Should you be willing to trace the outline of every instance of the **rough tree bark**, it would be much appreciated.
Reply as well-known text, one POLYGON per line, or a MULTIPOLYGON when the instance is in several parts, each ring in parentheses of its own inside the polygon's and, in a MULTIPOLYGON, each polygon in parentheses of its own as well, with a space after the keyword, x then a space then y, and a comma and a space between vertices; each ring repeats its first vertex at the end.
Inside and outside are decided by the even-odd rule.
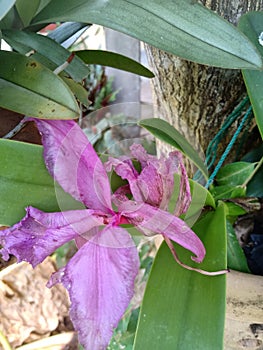
MULTIPOLYGON (((216 134, 225 119, 233 110, 245 95, 245 88, 240 71, 236 70, 227 70, 206 66, 183 60, 175 56, 146 45, 146 51, 150 65, 155 75, 153 82, 153 96, 156 116, 164 119, 175 126, 179 130, 192 142, 195 140, 196 148, 206 150, 209 142, 216 134)), ((201 0, 203 4, 236 25, 241 15, 249 11, 263 9, 263 0, 201 0)), ((226 138, 224 147, 230 139, 226 138)), ((166 146, 161 146, 163 150, 166 146)))

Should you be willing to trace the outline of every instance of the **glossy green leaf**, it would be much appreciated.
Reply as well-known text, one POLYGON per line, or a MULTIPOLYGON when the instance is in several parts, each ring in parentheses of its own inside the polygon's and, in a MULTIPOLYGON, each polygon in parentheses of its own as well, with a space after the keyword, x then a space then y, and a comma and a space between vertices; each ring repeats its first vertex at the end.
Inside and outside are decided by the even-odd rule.
MULTIPOLYGON (((61 44, 62 44, 63 47, 68 48, 72 42, 70 39, 80 35, 90 26, 85 23, 69 22, 65 23, 63 23, 54 30, 50 32, 47 36, 52 39, 61 44), (67 45, 64 44, 67 43, 67 45)), ((75 41, 74 39, 73 42, 75 41)))
POLYGON ((83 50, 81 51, 75 51, 76 55, 81 58, 84 63, 89 64, 96 64, 104 66, 108 66, 114 68, 126 71, 146 77, 151 78, 155 75, 148 69, 139 63, 133 60, 128 57, 112 52, 100 50, 83 50))
MULTIPOLYGON (((200 350, 223 350, 223 339, 225 308, 225 288, 226 276, 205 276, 198 273, 184 269, 175 262, 165 242, 159 250, 154 262, 147 285, 141 309, 138 327, 135 339, 134 350, 154 349, 177 350, 187 350, 191 349, 200 350)), ((220 204, 215 212, 208 212, 193 228, 203 241, 207 251, 204 262, 197 267, 212 271, 226 268, 226 229, 224 204, 220 204)), ((176 250, 181 260, 189 265, 196 266, 191 260, 187 251, 176 245, 176 250)))
POLYGON ((226 199, 236 198, 241 197, 245 197, 246 193, 246 189, 240 186, 232 187, 234 186, 228 185, 224 185, 220 186, 216 186, 211 189, 211 192, 215 199, 215 200, 226 199))
POLYGON ((262 61, 260 55, 250 41, 237 30, 233 25, 195 1, 191 0, 153 0, 149 1, 133 0, 73 0, 65 2, 64 0, 52 0, 46 8, 37 15, 32 24, 36 24, 53 21, 74 21, 99 24, 127 34, 161 49, 172 53, 183 58, 205 64, 228 68, 255 68, 262 67, 262 61))
MULTIPOLYGON (((46 36, 41 35, 30 32, 11 30, 3 30, 3 36, 6 41, 15 49, 21 53, 25 54, 29 51, 34 50, 39 54, 47 58, 51 61, 57 66, 61 65, 67 61, 71 54, 71 52, 64 48, 59 44, 53 40, 46 36)), ((89 69, 78 57, 74 57, 68 66, 64 69, 72 78, 78 82, 81 82, 89 73, 89 69)))
POLYGON ((16 2, 16 0, 1 0, 0 3, 0 20, 2 20, 8 12, 13 6, 16 2))
POLYGON ((247 196, 252 197, 256 197, 263 198, 263 185, 262 187, 263 181, 263 165, 254 176, 247 186, 247 196))
POLYGON ((234 217, 234 221, 235 220, 237 216, 246 214, 247 212, 244 208, 239 205, 237 201, 237 203, 233 202, 225 202, 225 205, 227 209, 228 215, 229 216, 234 217))
POLYGON ((202 214, 205 207, 215 208, 216 207, 214 198, 210 192, 202 186, 196 182, 190 179, 189 178, 189 182, 191 191, 191 202, 189 207, 187 211, 184 215, 183 217, 188 226, 192 227, 202 214))
POLYGON ((216 177, 217 184, 221 186, 224 185, 238 186, 243 184, 246 180, 253 172, 255 166, 253 163, 245 162, 235 162, 226 165, 220 169, 216 177))
POLYGON ((62 75, 59 76, 63 79, 63 80, 69 87, 81 104, 82 103, 84 106, 88 107, 91 103, 89 100, 89 92, 81 84, 76 82, 72 79, 69 77, 62 75))
POLYGON ((1 195, 0 208, 0 225, 12 225, 20 220, 25 214, 25 208, 30 205, 47 212, 60 211, 60 204, 63 203, 63 210, 77 208, 81 208, 81 204, 73 199, 72 197, 64 192, 59 185, 57 185, 47 171, 43 159, 43 147, 26 143, 9 140, 0 139, 0 191, 1 195))
POLYGON ((39 12, 46 6, 48 6, 46 5, 52 1, 50 0, 40 0, 40 4, 37 12, 39 12))
POLYGON ((0 106, 17 112, 23 114, 40 118, 55 119, 72 119, 79 117, 79 110, 78 105, 72 93, 65 83, 55 74, 34 60, 14 52, 0 51, 0 58, 1 62, 0 69, 0 106))
MULTIPOLYGON (((242 72, 248 93, 253 109, 254 114, 262 137, 263 139, 263 93, 262 95, 263 87, 263 70, 256 72, 252 70, 243 70, 242 72)), ((240 18, 238 25, 239 29, 248 37, 258 50, 263 58, 263 45, 259 43, 259 36, 263 31, 262 22, 263 24, 263 11, 259 12, 250 12, 240 18)))
MULTIPOLYGON (((189 178, 189 182, 192 196, 195 196, 196 198, 197 203, 198 201, 197 197, 198 198, 205 198, 204 206, 209 206, 213 208, 215 208, 216 207, 214 198, 213 197, 211 193, 204 187, 195 181, 190 179, 189 178)), ((201 202, 200 199, 199 202, 201 202)))
MULTIPOLYGON (((188 226, 192 227, 194 224, 202 214, 205 207, 209 207, 216 208, 215 201, 211 193, 206 189, 195 181, 189 179, 190 188, 191 192, 191 202, 189 207, 187 211, 183 216, 184 221, 186 222, 188 226)), ((177 205, 180 188, 181 177, 177 173, 174 176, 174 188, 168 207, 169 212, 174 213, 177 205)))
POLYGON ((196 151, 184 137, 171 125, 165 121, 161 119, 155 118, 145 119, 139 122, 140 126, 145 128, 157 138, 169 144, 178 149, 194 163, 202 172, 206 179, 208 178, 207 170, 202 159, 201 159, 196 151))
POLYGON ((40 4, 40 0, 33 0, 35 1, 29 0, 16 0, 16 7, 18 11, 20 17, 22 21, 24 26, 27 26, 30 22, 38 9, 40 4))
POLYGON ((4 18, 0 21, 0 29, 11 29, 9 28, 18 29, 22 29, 23 27, 23 23, 18 13, 16 6, 13 6, 7 13, 4 18))
MULTIPOLYGON (((263 198, 263 185, 262 187, 263 179, 263 166, 260 167, 260 168, 249 182, 247 186, 247 196, 252 197, 258 197, 263 198)), ((255 149, 254 149, 244 156, 242 160, 248 162, 258 162, 263 156, 263 143, 261 146, 255 149)))
POLYGON ((229 221, 227 221, 227 262, 228 268, 242 272, 244 272, 249 273, 250 271, 248 267, 246 258, 244 253, 237 239, 235 231, 233 227, 229 221))

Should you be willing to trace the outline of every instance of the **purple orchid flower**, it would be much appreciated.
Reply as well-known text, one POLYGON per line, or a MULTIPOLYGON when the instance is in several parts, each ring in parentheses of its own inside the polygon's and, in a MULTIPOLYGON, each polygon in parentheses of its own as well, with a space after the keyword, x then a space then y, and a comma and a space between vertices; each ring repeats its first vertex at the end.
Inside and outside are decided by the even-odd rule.
POLYGON ((187 178, 179 154, 173 151, 167 159, 158 159, 147 154, 142 146, 134 145, 131 149, 132 155, 139 160, 142 169, 140 173, 136 171, 131 160, 126 157, 118 159, 110 158, 106 165, 108 170, 113 167, 117 174, 128 181, 128 185, 120 188, 112 195, 109 180, 104 166, 79 126, 73 121, 49 121, 29 118, 35 121, 42 136, 45 163, 49 172, 65 191, 84 204, 85 209, 51 213, 45 213, 32 207, 26 208, 26 216, 18 223, 0 233, 1 252, 4 259, 8 259, 10 253, 16 257, 18 261, 28 261, 34 267, 63 244, 74 239, 78 248, 77 252, 65 266, 51 276, 48 286, 61 282, 69 292, 71 303, 70 315, 75 328, 79 333, 79 341, 88 350, 100 350, 106 348, 119 321, 128 306, 133 295, 134 283, 139 267, 138 253, 131 237, 121 224, 132 224, 145 235, 162 234, 168 243, 172 240, 190 251, 195 255, 192 259, 197 262, 201 262, 205 255, 205 248, 194 232, 179 218, 166 211, 174 186, 174 173, 181 171, 182 177, 178 204, 176 208, 176 214, 185 212, 190 202, 190 193, 187 178), (132 193, 133 199, 129 200, 126 193, 132 193), (113 200, 117 210, 112 207, 113 200))

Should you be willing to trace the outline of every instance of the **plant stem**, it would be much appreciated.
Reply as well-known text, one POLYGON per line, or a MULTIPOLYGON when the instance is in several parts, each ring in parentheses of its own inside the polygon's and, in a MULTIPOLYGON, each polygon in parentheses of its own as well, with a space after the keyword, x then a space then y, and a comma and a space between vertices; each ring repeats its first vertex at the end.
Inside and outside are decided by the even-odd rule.
POLYGON ((2 345, 3 349, 4 350, 12 350, 12 349, 8 341, 1 331, 0 332, 0 344, 2 345))
POLYGON ((12 129, 12 130, 2 137, 4 139, 10 139, 16 135, 24 126, 25 128, 26 123, 25 125, 24 120, 21 120, 16 126, 16 127, 12 129))
POLYGON ((254 176, 255 174, 259 169, 262 166, 263 162, 263 157, 262 157, 255 168, 251 174, 242 185, 241 187, 245 188, 250 181, 254 176))
POLYGON ((184 268, 189 269, 187 270, 195 271, 201 274, 206 275, 212 276, 221 275, 228 273, 230 271, 227 269, 221 270, 213 272, 211 272, 196 268, 189 266, 180 261, 180 260, 176 252, 173 244, 169 238, 163 235, 163 237, 169 248, 175 260, 178 264, 184 268))

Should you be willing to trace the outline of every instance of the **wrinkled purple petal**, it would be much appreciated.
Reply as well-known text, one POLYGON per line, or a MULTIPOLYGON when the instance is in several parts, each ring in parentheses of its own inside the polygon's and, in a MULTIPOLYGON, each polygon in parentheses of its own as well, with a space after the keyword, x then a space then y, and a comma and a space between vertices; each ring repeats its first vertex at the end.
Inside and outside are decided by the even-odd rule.
POLYGON ((195 254, 196 257, 192 257, 192 261, 201 262, 205 255, 205 249, 202 242, 196 234, 188 227, 184 221, 168 212, 162 210, 144 203, 137 203, 130 201, 122 203, 119 209, 130 223, 136 226, 136 228, 146 235, 162 234, 185 248, 195 254))
MULTIPOLYGON (((142 170, 136 181, 136 186, 140 189, 141 193, 141 198, 140 200, 134 196, 135 201, 142 201, 151 205, 158 207, 163 207, 162 202, 166 204, 167 202, 167 196, 164 197, 165 191, 162 177, 160 175, 156 169, 151 163, 144 168, 142 170)), ((132 192, 133 193, 134 186, 131 186, 132 192)))
POLYGON ((44 147, 44 156, 47 167, 50 173, 66 192, 70 193, 74 198, 82 202, 89 208, 100 210, 109 213, 111 212, 111 190, 107 175, 103 165, 89 141, 78 125, 75 121, 57 120, 43 120, 31 118, 27 120, 34 120, 42 136, 42 140, 44 147))
POLYGON ((136 171, 131 161, 126 158, 122 158, 116 159, 110 158, 108 163, 106 163, 107 169, 113 168, 118 175, 129 182, 130 190, 135 201, 140 202, 144 202, 163 209, 166 209, 174 189, 174 174, 179 173, 182 169, 182 178, 180 188, 177 208, 184 211, 189 202, 189 195, 188 191, 189 187, 188 180, 182 161, 182 155, 178 152, 171 152, 168 158, 162 157, 159 160, 156 156, 147 154, 146 150, 140 144, 134 144, 130 147, 131 155, 139 161, 141 165, 141 172, 139 173, 136 171), (187 194, 183 192, 187 190, 187 194))
POLYGON ((185 213, 188 209, 191 202, 192 196, 191 198, 190 186, 186 170, 183 162, 183 158, 181 153, 177 151, 169 153, 169 156, 172 160, 172 158, 176 158, 179 163, 181 176, 180 179, 180 188, 178 197, 174 213, 177 217, 185 213))
POLYGON ((130 148, 131 153, 132 157, 133 157, 139 161, 142 167, 143 168, 149 164, 149 163, 153 163, 157 162, 158 164, 158 159, 157 157, 153 155, 149 155, 142 145, 138 144, 133 144, 130 148))
POLYGON ((65 267, 52 276, 49 287, 58 282, 62 282, 64 286, 68 289, 71 301, 71 306, 70 315, 75 328, 79 333, 79 339, 81 344, 88 350, 97 350, 106 349, 114 330, 129 304, 133 294, 134 282, 139 266, 139 261, 137 251, 127 231, 119 227, 114 227, 108 226, 93 239, 84 244, 65 267))
POLYGON ((57 213, 45 213, 32 207, 28 207, 26 215, 20 222, 11 227, 0 232, 0 243, 3 247, 0 251, 6 261, 9 257, 9 253, 13 255, 20 261, 27 261, 34 267, 45 259, 49 255, 55 251, 59 247, 65 243, 83 234, 83 235, 94 227, 102 224, 102 220, 91 210, 79 210, 57 213))
MULTIPOLYGON (((139 188, 143 182, 145 189, 145 183, 148 183, 148 196, 145 202, 154 206, 158 206, 162 209, 166 209, 174 189, 174 173, 181 174, 180 188, 175 214, 178 216, 187 211, 191 200, 190 188, 186 170, 183 163, 182 154, 177 151, 171 152, 168 157, 160 157, 160 160, 155 156, 147 154, 146 150, 140 144, 135 144, 130 147, 132 156, 138 160, 141 164, 142 170, 138 178, 139 188)), ((134 197, 137 202, 139 200, 134 197)))
POLYGON ((131 160, 131 159, 121 156, 123 157, 115 158, 109 157, 108 161, 106 162, 105 163, 105 168, 107 171, 111 171, 112 167, 116 173, 123 179, 126 180, 131 181, 136 179, 138 175, 138 173, 133 164, 131 160))

